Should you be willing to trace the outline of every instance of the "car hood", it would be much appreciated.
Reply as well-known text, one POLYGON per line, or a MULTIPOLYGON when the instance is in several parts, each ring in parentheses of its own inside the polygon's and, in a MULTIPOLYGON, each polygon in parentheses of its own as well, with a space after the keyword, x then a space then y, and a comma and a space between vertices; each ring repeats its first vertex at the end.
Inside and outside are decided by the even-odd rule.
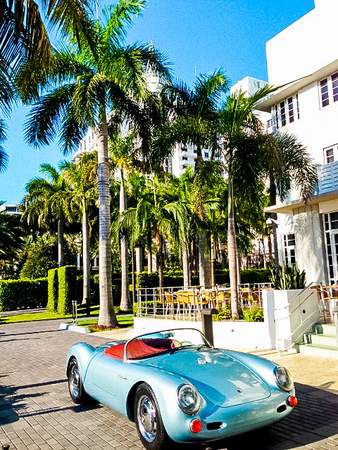
POLYGON ((206 350, 186 349, 182 349, 173 353, 169 353, 145 360, 142 360, 142 364, 166 371, 181 376, 191 383, 197 388, 201 395, 216 405, 222 407, 227 407, 259 400, 270 396, 270 392, 269 388, 259 376, 252 370, 232 356, 228 355, 226 351, 214 349, 206 350))

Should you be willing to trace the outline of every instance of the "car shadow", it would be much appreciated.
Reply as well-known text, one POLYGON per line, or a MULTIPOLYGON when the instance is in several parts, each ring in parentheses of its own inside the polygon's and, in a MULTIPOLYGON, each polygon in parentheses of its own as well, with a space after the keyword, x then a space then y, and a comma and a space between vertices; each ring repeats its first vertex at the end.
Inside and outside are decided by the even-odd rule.
MULTIPOLYGON (((323 385, 324 389, 297 383, 296 388, 299 404, 289 416, 271 426, 260 429, 241 435, 200 446, 185 446, 185 450, 209 449, 216 450, 241 450, 245 449, 256 450, 283 450, 294 449, 318 442, 337 434, 338 434, 338 391, 329 390, 325 386, 331 386, 333 382, 329 382, 323 385)), ((177 450, 184 448, 177 445, 177 450)))
MULTIPOLYGON (((7 425, 22 419, 36 416, 40 416, 67 411, 72 411, 77 413, 81 413, 95 409, 103 408, 100 404, 85 405, 57 406, 36 409, 33 411, 27 410, 27 403, 29 403, 29 399, 43 397, 49 393, 41 390, 34 393, 19 393, 23 390, 47 387, 51 385, 62 384, 67 382, 67 379, 57 379, 50 381, 32 384, 13 386, 0 385, 0 426, 7 425)), ((7 374, 1 374, 0 378, 6 378, 7 374)))

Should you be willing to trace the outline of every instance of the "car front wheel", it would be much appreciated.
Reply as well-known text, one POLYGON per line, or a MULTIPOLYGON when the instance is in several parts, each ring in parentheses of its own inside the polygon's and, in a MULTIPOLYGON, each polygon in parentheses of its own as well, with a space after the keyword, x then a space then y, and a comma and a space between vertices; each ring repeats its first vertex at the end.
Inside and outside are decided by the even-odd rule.
POLYGON ((148 450, 162 450, 169 449, 172 442, 168 436, 165 430, 158 405, 154 394, 150 387, 143 382, 138 388, 136 392, 134 404, 134 415, 137 431, 140 439, 144 447, 148 450))
POLYGON ((89 404, 92 402, 92 398, 85 392, 82 382, 79 367, 77 360, 73 357, 70 361, 68 367, 68 385, 70 396, 72 400, 75 404, 89 404))

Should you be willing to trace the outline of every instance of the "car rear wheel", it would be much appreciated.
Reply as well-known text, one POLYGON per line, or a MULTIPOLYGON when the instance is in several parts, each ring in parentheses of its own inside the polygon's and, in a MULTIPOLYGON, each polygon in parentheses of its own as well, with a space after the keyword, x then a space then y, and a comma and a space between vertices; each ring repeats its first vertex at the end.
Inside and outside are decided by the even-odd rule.
POLYGON ((134 415, 137 431, 140 439, 144 447, 148 450, 164 450, 170 448, 170 443, 172 443, 165 430, 156 398, 150 387, 147 384, 143 383, 137 389, 134 402, 134 415))
POLYGON ((72 400, 75 404, 89 404, 93 402, 93 399, 85 392, 81 378, 78 362, 77 362, 76 358, 72 358, 69 363, 68 368, 68 385, 70 396, 72 400))

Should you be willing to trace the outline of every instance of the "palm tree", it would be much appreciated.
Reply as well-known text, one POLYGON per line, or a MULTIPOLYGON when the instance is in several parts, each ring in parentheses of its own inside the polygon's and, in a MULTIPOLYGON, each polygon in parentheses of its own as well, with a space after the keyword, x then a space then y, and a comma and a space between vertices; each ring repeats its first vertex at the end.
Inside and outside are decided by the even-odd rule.
MULTIPOLYGON (((167 149, 177 143, 193 144, 196 149, 196 169, 198 172, 199 164, 203 161, 202 154, 202 148, 211 148, 212 152, 211 159, 215 158, 218 145, 218 136, 217 129, 218 111, 219 103, 223 93, 228 89, 228 81, 225 76, 220 70, 209 76, 200 75, 195 83, 193 89, 189 89, 185 84, 179 84, 172 87, 168 86, 169 97, 173 98, 175 106, 175 119, 165 127, 158 139, 157 145, 161 148, 167 149)), ((199 248, 199 282, 201 286, 208 286, 210 283, 207 267, 207 263, 210 259, 208 253, 208 248, 205 230, 200 229, 198 248, 199 248)))
POLYGON ((80 213, 82 225, 82 248, 83 270, 83 297, 82 304, 86 304, 89 309, 90 301, 90 237, 89 214, 89 208, 94 205, 98 197, 96 182, 97 172, 97 154, 94 152, 81 154, 75 162, 69 163, 65 163, 61 166, 63 170, 62 174, 68 185, 70 190, 70 209, 80 213))
POLYGON ((235 219, 235 189, 241 191, 243 195, 254 200, 258 196, 262 186, 262 167, 261 148, 264 141, 262 137, 261 125, 254 112, 255 104, 271 92, 271 88, 267 86, 259 90, 253 95, 248 97, 241 92, 230 95, 227 99, 219 114, 219 130, 221 137, 221 147, 224 158, 228 180, 228 222, 227 239, 230 279, 232 318, 238 320, 238 296, 239 274, 235 219))
POLYGON ((66 182, 61 173, 56 168, 49 164, 42 164, 39 172, 46 176, 45 178, 39 177, 33 179, 26 184, 26 195, 24 201, 24 212, 22 217, 29 224, 33 221, 37 221, 39 226, 43 226, 49 221, 57 220, 58 256, 58 267, 64 266, 64 232, 65 218, 69 213, 68 190, 66 182))
MULTIPOLYGON (((121 135, 115 134, 110 141, 111 158, 113 163, 119 172, 120 185, 119 202, 119 211, 122 215, 127 208, 126 177, 127 177, 132 165, 132 157, 131 157, 134 147, 135 135, 131 133, 123 138, 121 135)), ((130 307, 129 291, 128 268, 128 238, 126 232, 120 232, 120 250, 121 272, 121 292, 120 309, 123 311, 127 311, 130 307)))
POLYGON ((145 236, 149 237, 155 244, 159 276, 159 286, 161 289, 164 285, 163 271, 164 267, 164 241, 175 234, 175 225, 173 221, 171 208, 169 206, 172 199, 171 194, 167 192, 168 187, 166 178, 161 180, 156 176, 148 179, 146 184, 142 192, 140 192, 135 206, 129 208, 121 215, 117 227, 121 230, 129 230, 132 246, 145 236))
MULTIPOLYGON (((78 145, 88 127, 95 127, 97 135, 99 208, 99 262, 100 284, 100 303, 99 326, 105 327, 118 326, 113 307, 111 272, 110 205, 110 193, 109 189, 110 177, 108 143, 108 128, 110 120, 114 122, 114 115, 109 116, 109 111, 117 109, 123 112, 125 118, 135 118, 137 110, 135 101, 144 98, 147 94, 144 68, 147 64, 163 76, 169 76, 167 69, 163 66, 161 56, 157 51, 144 45, 132 45, 124 46, 125 23, 130 22, 132 15, 140 13, 143 4, 142 0, 121 1, 112 9, 104 24, 93 20, 87 15, 83 15, 83 26, 76 30, 78 44, 74 43, 62 52, 56 51, 48 68, 43 68, 40 73, 31 73, 30 64, 26 65, 20 73, 19 82, 22 96, 27 100, 36 98, 39 89, 46 92, 32 109, 26 127, 26 136, 29 143, 37 145, 49 143, 60 127, 62 147, 65 152, 72 150, 78 145)), ((75 36, 74 29, 71 36, 75 36)))

